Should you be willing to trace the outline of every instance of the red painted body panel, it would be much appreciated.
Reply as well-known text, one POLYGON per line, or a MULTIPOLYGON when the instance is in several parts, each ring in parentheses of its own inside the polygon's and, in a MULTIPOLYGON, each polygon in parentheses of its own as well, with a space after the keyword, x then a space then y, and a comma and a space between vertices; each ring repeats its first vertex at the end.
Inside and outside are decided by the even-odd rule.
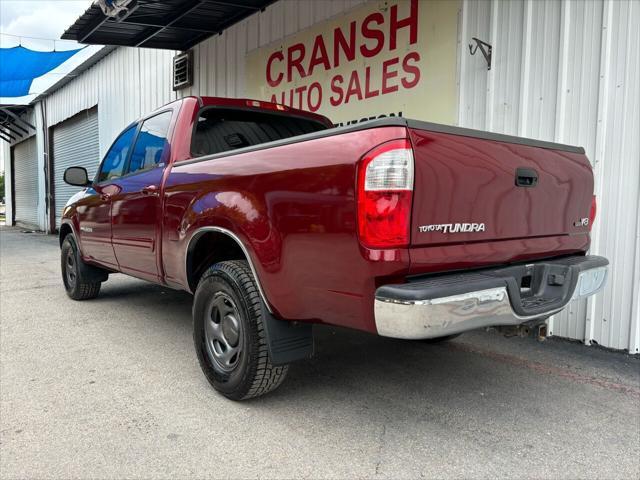
MULTIPOLYGON (((373 305, 375 288, 383 284, 404 282, 408 275, 471 268, 584 252, 589 248, 588 227, 573 227, 573 220, 589 215, 593 183, 590 166, 584 155, 475 138, 410 129, 404 126, 382 126, 309 139, 302 139, 260 149, 193 160, 190 151, 192 130, 202 104, 244 108, 246 100, 188 98, 175 103, 177 114, 170 143, 171 155, 169 165, 152 181, 160 183, 156 206, 129 203, 129 211, 113 216, 117 259, 127 273, 189 291, 186 267, 188 243, 200 229, 214 226, 226 229, 239 238, 249 254, 269 304, 276 315, 284 319, 328 323, 374 332, 373 305), (382 142, 409 137, 414 148, 415 174, 410 248, 383 250, 365 249, 358 240, 356 184, 358 164, 364 154, 382 142), (449 234, 417 232, 420 225, 456 222, 485 222, 485 232, 449 234), (531 189, 514 187, 514 169, 522 166, 537 169, 541 184, 531 189), (143 245, 133 245, 133 240, 145 237, 153 245, 143 258, 136 254, 143 245)), ((64 222, 73 224, 86 260, 114 267, 109 260, 88 254, 92 238, 79 230, 84 221, 80 208, 94 197, 91 187, 65 215, 64 222)), ((137 191, 131 184, 126 189, 137 191)), ((128 183, 135 183, 135 174, 128 183)))
POLYGON ((360 247, 357 236, 355 190, 357 160, 374 145, 406 135, 406 128, 388 127, 344 134, 183 165, 175 164, 165 183, 165 205, 163 255, 167 282, 182 286, 186 286, 185 267, 188 241, 199 228, 214 225, 228 229, 238 236, 249 251, 268 301, 277 314, 286 319, 330 322, 375 332, 371 307, 373 292, 380 282, 401 278, 409 266, 408 250, 369 251, 360 247))
POLYGON ((584 154, 580 154, 456 135, 416 130, 411 129, 415 160, 415 184, 412 226, 412 246, 526 238, 571 234, 588 234, 589 226, 572 227, 577 218, 588 217, 593 191, 593 177, 590 165, 584 154), (419 225, 446 224, 456 222, 486 223, 486 231, 465 233, 419 232, 419 225), (516 170, 523 167, 533 169, 538 173, 538 184, 533 188, 515 186, 516 170))
POLYGON ((89 188, 80 199, 76 201, 73 212, 68 213, 74 213, 75 225, 79 234, 82 255, 86 260, 111 268, 118 268, 117 262, 111 241, 111 203, 104 200, 104 195, 111 195, 117 193, 118 187, 110 185, 102 187, 89 188))
POLYGON ((159 188, 162 181, 162 169, 153 169, 148 171, 115 180, 112 184, 119 185, 120 192, 112 197, 112 243, 120 271, 135 276, 151 281, 157 282, 161 280, 156 257, 158 252, 157 245, 159 238, 162 215, 159 195, 144 194, 143 188, 154 185, 159 188))
POLYGON ((586 251, 589 247, 589 225, 573 226, 576 220, 588 217, 593 193, 593 175, 588 159, 582 154, 470 137, 411 129, 410 135, 413 143, 415 162, 415 181, 412 226, 411 273, 415 274, 454 269, 473 268, 517 261, 586 251), (455 223, 484 223, 487 229, 482 232, 443 233, 442 231, 420 232, 419 226, 455 223), (539 183, 533 188, 515 187, 515 170, 522 167, 536 170, 539 183))

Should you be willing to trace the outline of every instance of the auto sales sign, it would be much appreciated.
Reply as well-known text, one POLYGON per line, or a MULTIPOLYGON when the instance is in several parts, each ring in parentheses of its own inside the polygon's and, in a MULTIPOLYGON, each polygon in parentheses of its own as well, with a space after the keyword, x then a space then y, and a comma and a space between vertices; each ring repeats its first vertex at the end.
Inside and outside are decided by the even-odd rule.
POLYGON ((456 54, 458 2, 454 0, 392 0, 372 2, 274 43, 248 52, 246 62, 246 89, 248 97, 266 100, 326 115, 336 123, 345 124, 390 115, 397 115, 442 123, 453 124, 456 119, 456 54))

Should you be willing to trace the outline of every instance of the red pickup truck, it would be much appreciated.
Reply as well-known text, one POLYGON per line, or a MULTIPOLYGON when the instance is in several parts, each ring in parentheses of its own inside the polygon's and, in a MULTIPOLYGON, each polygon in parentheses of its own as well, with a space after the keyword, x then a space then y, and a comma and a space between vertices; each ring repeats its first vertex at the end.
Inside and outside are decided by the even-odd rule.
POLYGON ((193 341, 202 370, 213 387, 231 399, 244 399, 270 392, 283 381, 289 363, 313 354, 312 323, 322 323, 347 327, 389 337, 416 340, 448 339, 467 330, 493 326, 539 325, 574 298, 591 295, 603 287, 609 262, 603 257, 586 255, 595 214, 592 169, 581 148, 399 118, 386 118, 335 129, 325 117, 271 103, 237 99, 187 97, 167 105, 127 127, 114 142, 92 180, 84 168, 72 167, 65 172, 65 182, 83 187, 66 205, 60 230, 62 276, 67 294, 74 300, 94 299, 110 273, 120 272, 193 294, 193 341))

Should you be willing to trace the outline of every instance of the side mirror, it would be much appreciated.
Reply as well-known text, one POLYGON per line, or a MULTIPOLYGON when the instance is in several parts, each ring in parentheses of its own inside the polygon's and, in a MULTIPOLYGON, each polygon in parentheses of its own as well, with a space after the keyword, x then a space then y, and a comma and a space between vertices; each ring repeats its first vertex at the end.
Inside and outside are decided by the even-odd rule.
POLYGON ((65 183, 75 186, 85 187, 90 185, 91 183, 88 177, 87 170, 83 167, 70 167, 65 170, 63 178, 65 183))

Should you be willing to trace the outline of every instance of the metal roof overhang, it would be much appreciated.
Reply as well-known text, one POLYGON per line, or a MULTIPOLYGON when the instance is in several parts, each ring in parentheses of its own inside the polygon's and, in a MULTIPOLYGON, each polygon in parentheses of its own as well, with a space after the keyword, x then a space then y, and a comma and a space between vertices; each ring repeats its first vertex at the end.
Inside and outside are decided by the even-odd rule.
POLYGON ((31 107, 26 105, 0 105, 0 139, 10 144, 19 142, 35 133, 36 127, 30 123, 24 118, 31 107))
POLYGON ((106 17, 99 6, 94 4, 65 31, 61 38, 87 44, 91 44, 138 47, 175 50, 186 50, 212 36, 220 33, 227 28, 256 12, 261 11, 276 0, 133 0, 128 6, 128 13, 118 18, 106 17))

